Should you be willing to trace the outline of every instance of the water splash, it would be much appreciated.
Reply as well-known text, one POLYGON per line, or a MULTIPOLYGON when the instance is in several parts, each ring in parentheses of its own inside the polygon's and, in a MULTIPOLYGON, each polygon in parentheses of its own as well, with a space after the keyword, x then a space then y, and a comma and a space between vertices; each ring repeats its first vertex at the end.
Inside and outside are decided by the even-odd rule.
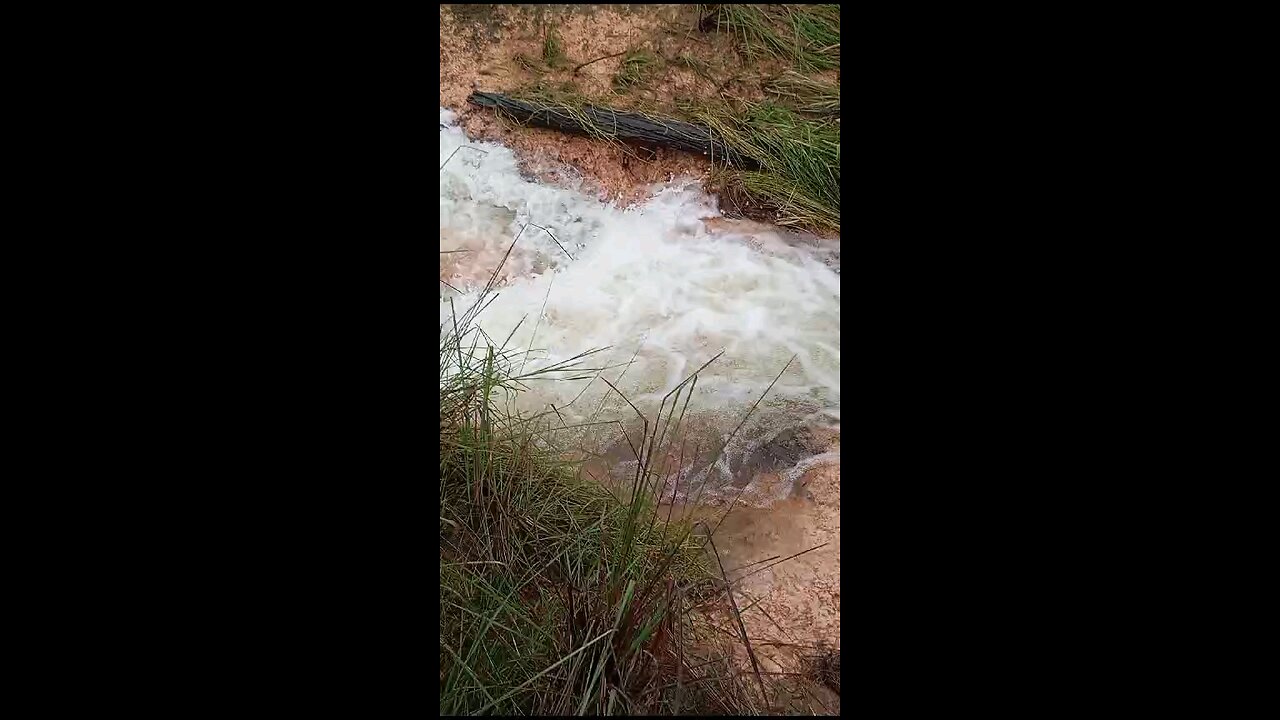
MULTIPOLYGON (((785 428, 816 421, 839 426, 839 241, 822 245, 801 244, 771 228, 712 230, 704 220, 719 217, 715 199, 693 182, 679 181, 655 187, 651 198, 639 207, 624 209, 572 190, 523 179, 511 151, 499 144, 470 142, 447 110, 440 111, 440 183, 441 251, 441 262, 441 323, 450 318, 450 297, 458 312, 470 307, 516 237, 520 236, 498 276, 498 297, 475 322, 499 343, 518 326, 507 347, 520 351, 526 371, 546 367, 593 348, 611 347, 587 363, 616 365, 603 374, 652 419, 662 396, 722 349, 725 354, 701 374, 690 404, 690 422, 696 422, 711 440, 723 442, 791 358, 796 357, 725 454, 745 454, 785 428)), ((534 380, 516 402, 522 410, 541 411, 553 405, 567 424, 614 419, 631 424, 636 414, 598 378, 567 381, 534 380)), ((726 479, 733 463, 723 462, 701 469, 726 479)))

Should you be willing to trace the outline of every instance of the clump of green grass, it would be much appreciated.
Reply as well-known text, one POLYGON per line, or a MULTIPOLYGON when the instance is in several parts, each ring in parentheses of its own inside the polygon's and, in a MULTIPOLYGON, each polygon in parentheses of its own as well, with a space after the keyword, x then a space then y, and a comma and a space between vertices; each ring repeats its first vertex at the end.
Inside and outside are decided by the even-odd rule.
POLYGON ((623 91, 636 87, 646 85, 655 78, 662 67, 662 61, 660 57, 648 49, 641 48, 630 52, 625 55, 619 69, 614 78, 614 88, 623 91))
POLYGON ((775 57, 790 61, 797 67, 805 71, 817 71, 839 67, 840 26, 838 5, 744 5, 722 4, 711 6, 699 6, 699 16, 714 17, 717 29, 734 34, 747 58, 775 57))
POLYGON ((662 474, 653 470, 652 460, 670 450, 685 414, 680 402, 697 372, 665 399, 652 419, 642 416, 644 432, 630 438, 638 466, 629 487, 610 487, 582 478, 565 456, 567 426, 556 430, 557 410, 528 416, 511 410, 510 397, 535 382, 592 378, 595 350, 537 370, 524 371, 527 355, 506 347, 516 329, 500 345, 473 323, 488 301, 501 264, 469 309, 459 315, 456 307, 440 329, 440 687, 440 714, 746 714, 762 708, 733 670, 727 653, 715 654, 711 633, 690 610, 718 587, 690 524, 658 513, 652 497, 662 474))
POLYGON ((804 52, 811 53, 815 61, 813 66, 816 70, 839 66, 840 20, 838 3, 826 5, 782 5, 785 19, 791 32, 791 37, 803 47, 804 52))
POLYGON ((749 206, 743 210, 764 209, 779 224, 805 227, 821 232, 840 232, 840 126, 838 120, 808 120, 782 105, 764 102, 740 110, 726 105, 710 105, 688 109, 692 117, 708 127, 737 153, 758 163, 759 170, 723 168, 716 179, 735 204, 749 206))
POLYGON ((700 77, 708 79, 712 79, 713 75, 711 64, 684 50, 671 60, 672 64, 679 66, 686 67, 700 77))
POLYGON ((548 26, 544 34, 544 41, 542 51, 542 59, 548 67, 554 69, 565 68, 568 64, 568 59, 563 49, 563 43, 557 30, 552 26, 548 26))
POLYGON ((824 82, 807 77, 794 71, 789 70, 772 79, 764 85, 765 92, 789 100, 799 112, 822 115, 840 115, 840 90, 838 84, 824 82))

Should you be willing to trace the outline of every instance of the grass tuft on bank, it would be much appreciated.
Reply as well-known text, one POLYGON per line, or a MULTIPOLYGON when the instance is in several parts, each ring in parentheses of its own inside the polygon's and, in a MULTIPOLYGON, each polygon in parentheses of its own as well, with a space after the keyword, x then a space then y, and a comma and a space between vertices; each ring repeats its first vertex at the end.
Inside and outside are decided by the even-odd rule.
POLYGON ((616 487, 583 476, 572 452, 578 428, 566 426, 556 409, 532 415, 514 412, 510 399, 533 383, 579 380, 599 376, 598 351, 589 351, 554 365, 526 371, 527 356, 484 334, 473 321, 491 299, 492 281, 465 312, 454 308, 440 328, 440 451, 439 488, 440 714, 752 714, 766 705, 731 664, 723 633, 691 608, 724 590, 691 523, 660 513, 653 500, 661 475, 652 464, 679 432, 696 372, 665 400, 653 417, 643 417, 644 433, 630 438, 638 462, 634 478, 616 487))
POLYGON ((726 104, 713 104, 690 108, 690 115, 695 121, 706 125, 731 148, 759 164, 758 171, 723 167, 714 179, 733 205, 749 205, 752 212, 763 209, 779 224, 839 233, 840 226, 840 128, 837 120, 817 121, 805 118, 785 106, 768 101, 739 108, 726 104))
POLYGON ((790 62, 803 71, 812 72, 839 68, 840 26, 839 8, 837 4, 815 5, 718 4, 699 6, 699 15, 702 19, 702 27, 714 26, 719 31, 733 34, 748 59, 777 58, 790 62))

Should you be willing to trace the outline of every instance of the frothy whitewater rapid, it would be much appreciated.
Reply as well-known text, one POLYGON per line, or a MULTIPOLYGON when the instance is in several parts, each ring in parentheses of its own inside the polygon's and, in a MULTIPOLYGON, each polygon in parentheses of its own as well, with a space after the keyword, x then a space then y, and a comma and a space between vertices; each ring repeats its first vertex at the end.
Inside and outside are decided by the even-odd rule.
MULTIPOLYGON (((583 193, 523 180, 511 151, 501 145, 469 141, 448 110, 440 110, 440 251, 464 250, 441 255, 440 320, 468 309, 516 236, 520 237, 499 276, 498 296, 475 322, 499 344, 518 326, 507 347, 529 352, 525 371, 547 366, 593 348, 611 347, 584 363, 618 365, 603 374, 651 417, 663 395, 722 349, 725 354, 702 373, 689 406, 689 418, 710 438, 724 440, 793 356, 794 360, 715 467, 699 469, 691 479, 719 488, 731 480, 744 460, 784 430, 808 424, 838 426, 840 414, 838 241, 818 248, 772 231, 712 231, 702 220, 719 216, 714 199, 692 182, 660 186, 643 206, 623 210, 583 193)), ((536 381, 516 401, 523 410, 540 411, 553 404, 569 424, 589 421, 605 399, 605 409, 594 419, 632 421, 636 414, 600 380, 536 381)))

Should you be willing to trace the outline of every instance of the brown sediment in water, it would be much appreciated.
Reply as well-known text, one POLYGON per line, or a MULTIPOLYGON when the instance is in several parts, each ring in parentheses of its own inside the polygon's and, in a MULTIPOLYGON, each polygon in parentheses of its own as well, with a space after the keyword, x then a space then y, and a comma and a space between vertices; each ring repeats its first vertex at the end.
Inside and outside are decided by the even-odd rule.
MULTIPOLYGON (((749 637, 765 643, 755 653, 769 672, 793 671, 816 647, 839 651, 840 613, 840 430, 812 422, 787 431, 731 462, 735 479, 730 485, 709 491, 680 492, 681 503, 659 505, 659 516, 701 521, 699 533, 714 527, 713 544, 731 581, 742 579, 734 585, 734 596, 749 637), (697 504, 684 503, 690 493, 697 504), (794 558, 765 567, 796 554, 794 558)), ((625 443, 610 448, 588 464, 587 476, 617 487, 627 479, 625 472, 610 474, 609 467, 627 458, 630 451, 625 443)), ((711 619, 724 627, 735 627, 728 603, 716 602, 705 608, 711 619)), ((704 467, 715 453, 715 448, 696 462, 704 467)), ((664 493, 669 499, 672 488, 669 480, 664 493)), ((696 461, 691 457, 685 457, 685 467, 696 461)), ((661 467, 663 458, 656 458, 654 466, 661 467)), ((745 653, 738 660, 748 662, 745 653)))
MULTIPOLYGON (((813 655, 819 648, 840 651, 840 466, 838 458, 810 470, 802 476, 803 493, 762 508, 738 505, 726 514, 722 508, 663 506, 660 513, 700 520, 717 529, 712 539, 721 561, 733 586, 736 604, 762 670, 773 673, 794 670, 802 658, 813 655), (788 560, 778 561, 805 552, 788 560)), ((705 612, 722 627, 736 628, 728 603, 712 603, 705 612)), ((740 668, 750 669, 744 648, 738 648, 740 668)))

